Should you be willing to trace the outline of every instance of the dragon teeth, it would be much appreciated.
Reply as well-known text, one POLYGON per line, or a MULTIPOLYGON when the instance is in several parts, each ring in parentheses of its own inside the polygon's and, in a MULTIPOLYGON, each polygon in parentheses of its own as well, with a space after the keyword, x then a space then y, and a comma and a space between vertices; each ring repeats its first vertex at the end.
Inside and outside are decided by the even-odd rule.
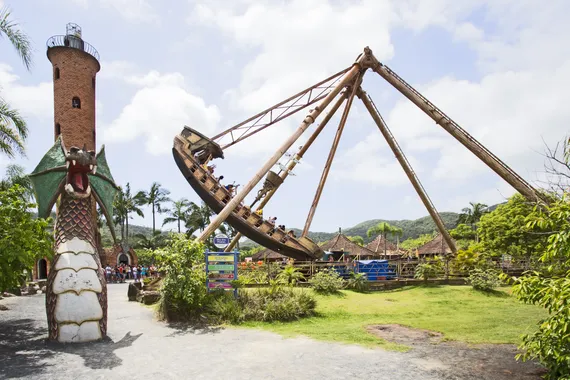
POLYGON ((93 165, 92 174, 96 174, 97 169, 97 165, 95 165, 94 167, 93 165))
POLYGON ((89 165, 89 169, 92 171, 94 166, 93 165, 89 165))
POLYGON ((72 163, 75 167, 76 163, 76 160, 72 160, 72 163))
POLYGON ((74 190, 72 185, 68 183, 68 184, 65 185, 65 189, 69 194, 74 193, 74 190))
POLYGON ((70 161, 66 161, 66 168, 68 169, 70 166, 70 161))

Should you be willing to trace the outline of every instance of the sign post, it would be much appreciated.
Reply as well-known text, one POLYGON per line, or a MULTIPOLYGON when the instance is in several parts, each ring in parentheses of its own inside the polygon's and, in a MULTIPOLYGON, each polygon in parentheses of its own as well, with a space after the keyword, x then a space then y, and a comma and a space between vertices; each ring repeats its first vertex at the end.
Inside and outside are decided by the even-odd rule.
MULTIPOLYGON (((234 296, 237 296, 237 290, 232 286, 231 282, 238 279, 238 262, 239 252, 215 252, 205 251, 206 267, 206 287, 209 292, 221 289, 225 291, 229 291, 234 290, 234 296)), ((227 244, 223 247, 219 247, 216 243, 217 235, 214 239, 214 245, 219 248, 224 249, 229 243, 229 238, 225 237, 227 240, 227 244)), ((223 242, 218 241, 218 245, 223 245, 223 242)))

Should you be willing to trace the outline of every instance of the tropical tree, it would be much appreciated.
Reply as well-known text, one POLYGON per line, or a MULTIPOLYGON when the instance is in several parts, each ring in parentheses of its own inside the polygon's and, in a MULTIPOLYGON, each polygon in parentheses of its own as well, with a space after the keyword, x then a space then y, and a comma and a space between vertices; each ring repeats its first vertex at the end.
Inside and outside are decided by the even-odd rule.
POLYGON ((368 237, 370 237, 381 234, 384 240, 384 255, 387 255, 387 235, 389 234, 393 234, 394 228, 394 226, 391 226, 389 223, 385 222, 381 222, 374 226, 368 229, 367 234, 368 237))
POLYGON ((141 217, 144 217, 144 213, 139 206, 144 205, 144 200, 140 197, 138 193, 134 196, 131 194, 130 183, 127 183, 125 187, 124 197, 126 214, 125 220, 126 234, 125 236, 127 245, 129 241, 129 224, 130 214, 134 213, 141 217))
MULTIPOLYGON (((15 157, 16 152, 22 155, 25 154, 24 142, 27 137, 28 133, 27 125, 25 121, 20 115, 18 111, 11 108, 9 104, 0 97, 0 152, 11 158, 15 157)), ((29 70, 31 66, 32 60, 31 42, 27 35, 19 29, 19 25, 10 19, 11 13, 8 7, 3 7, 0 11, 0 37, 6 37, 15 49, 22 60, 25 67, 29 70)))
POLYGON ((135 213, 144 218, 144 214, 139 206, 144 203, 139 194, 133 195, 131 192, 130 183, 127 183, 124 189, 120 186, 114 203, 115 213, 115 224, 121 224, 121 233, 122 241, 128 244, 129 240, 129 224, 130 214, 135 213))
POLYGON ((403 229, 399 227, 395 226, 393 226, 392 229, 392 235, 396 237, 396 244, 397 250, 399 250, 400 240, 403 234, 403 229))
POLYGON ((163 203, 170 202, 169 196, 170 191, 164 188, 162 188, 160 184, 155 181, 148 192, 144 191, 137 192, 136 198, 139 199, 142 204, 146 204, 151 206, 152 210, 153 228, 153 235, 156 231, 155 224, 156 217, 156 213, 168 212, 168 209, 161 208, 163 203))
POLYGON ((470 202, 470 207, 463 208, 461 213, 459 217, 459 223, 469 224, 475 230, 475 226, 479 221, 484 214, 488 212, 488 207, 486 204, 474 202, 470 202))
POLYGON ((25 172, 25 167, 15 164, 11 164, 6 167, 5 177, 0 180, 0 190, 7 190, 13 186, 17 185, 21 186, 23 191, 22 195, 26 201, 30 201, 34 199, 34 193, 32 184, 28 176, 25 172))
POLYGON ((160 247, 164 247, 167 243, 166 235, 163 235, 161 231, 153 231, 152 235, 148 236, 144 234, 137 234, 134 236, 138 239, 135 244, 135 248, 143 248, 147 249, 154 250, 160 247))
POLYGON ((364 244, 364 240, 361 236, 355 235, 357 236, 351 236, 347 238, 352 241, 354 243, 360 246, 363 246, 364 244))
POLYGON ((519 259, 523 257, 530 258, 533 256, 538 257, 546 248, 548 236, 544 234, 539 230, 527 224, 527 218, 533 213, 533 205, 526 200, 522 195, 517 193, 510 197, 507 203, 499 205, 495 210, 482 216, 478 226, 478 234, 482 249, 494 256, 500 256, 503 254, 507 254, 519 259))
POLYGON ((188 219, 187 217, 186 222, 187 233, 191 234, 197 230, 201 232, 210 224, 210 218, 214 213, 203 201, 200 206, 199 206, 193 202, 190 202, 188 219))
POLYGON ((190 202, 186 198, 182 198, 177 201, 172 201, 172 209, 168 211, 169 216, 163 220, 162 226, 169 223, 177 223, 178 233, 182 232, 181 231, 181 222, 185 222, 188 216, 188 210, 190 206, 190 202))
POLYGON ((40 218, 34 218, 29 209, 36 206, 24 200, 24 190, 20 185, 16 185, 6 190, 0 190, 0 291, 19 286, 24 279, 24 271, 31 271, 36 261, 43 257, 50 257, 52 253, 53 239, 52 234, 48 227, 48 220, 40 218))
POLYGON ((299 268, 297 268, 290 264, 288 264, 277 276, 277 280, 282 281, 287 284, 292 286, 296 284, 297 282, 305 280, 304 275, 300 272, 299 268))

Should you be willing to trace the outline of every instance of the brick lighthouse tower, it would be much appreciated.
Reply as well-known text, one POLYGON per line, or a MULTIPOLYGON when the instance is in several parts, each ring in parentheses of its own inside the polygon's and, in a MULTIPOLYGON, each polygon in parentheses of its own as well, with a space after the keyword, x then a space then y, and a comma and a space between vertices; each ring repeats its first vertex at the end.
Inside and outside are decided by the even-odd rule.
POLYGON ((96 74, 100 70, 99 55, 96 49, 82 39, 81 29, 77 24, 69 23, 66 27, 66 35, 53 36, 47 42, 47 56, 53 67, 54 99, 54 135, 56 140, 61 134, 66 147, 76 146, 81 147, 86 146, 87 150, 95 150, 96 142, 96 121, 95 110, 96 74))

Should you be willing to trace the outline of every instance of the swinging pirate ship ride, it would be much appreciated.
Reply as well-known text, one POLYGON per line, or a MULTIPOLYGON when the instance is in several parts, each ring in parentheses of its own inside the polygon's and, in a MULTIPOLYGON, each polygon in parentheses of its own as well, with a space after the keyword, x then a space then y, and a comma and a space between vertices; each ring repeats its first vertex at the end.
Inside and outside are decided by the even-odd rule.
POLYGON ((185 127, 174 139, 173 156, 184 177, 200 197, 217 215, 197 239, 204 241, 225 221, 238 231, 226 251, 232 250, 242 234, 261 245, 291 258, 310 261, 322 258, 323 250, 307 236, 355 96, 360 99, 378 127, 452 252, 456 254, 456 247, 440 216, 407 159, 369 95, 361 87, 364 74, 369 70, 378 74, 406 97, 520 193, 531 201, 541 200, 541 194, 503 162, 470 135, 449 117, 388 67, 377 60, 367 46, 351 66, 292 96, 238 124, 210 138, 189 127, 185 127), (257 213, 267 204, 333 116, 346 100, 343 112, 304 227, 300 237, 291 236, 257 213), (205 168, 210 161, 224 157, 224 150, 286 118, 312 105, 314 105, 295 132, 288 138, 235 197, 205 168), (278 173, 271 170, 294 143, 332 103, 330 109, 308 139, 286 166, 281 165, 278 173), (252 205, 243 205, 245 198, 265 176, 265 180, 252 205), (223 137, 230 142, 221 143, 223 137))

